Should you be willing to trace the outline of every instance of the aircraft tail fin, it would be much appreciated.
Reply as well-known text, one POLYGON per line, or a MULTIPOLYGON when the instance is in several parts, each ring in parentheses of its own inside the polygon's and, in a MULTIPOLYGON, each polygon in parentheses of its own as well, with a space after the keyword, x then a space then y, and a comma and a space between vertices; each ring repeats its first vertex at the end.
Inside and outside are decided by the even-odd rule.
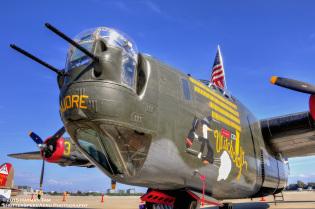
POLYGON ((13 188, 14 180, 14 169, 11 163, 5 163, 0 166, 0 189, 3 188, 13 188))
POLYGON ((227 88, 226 84, 225 73, 223 63, 222 54, 221 56, 220 46, 218 45, 217 51, 212 69, 210 84, 209 85, 213 84, 221 88, 221 89, 225 89, 227 88))

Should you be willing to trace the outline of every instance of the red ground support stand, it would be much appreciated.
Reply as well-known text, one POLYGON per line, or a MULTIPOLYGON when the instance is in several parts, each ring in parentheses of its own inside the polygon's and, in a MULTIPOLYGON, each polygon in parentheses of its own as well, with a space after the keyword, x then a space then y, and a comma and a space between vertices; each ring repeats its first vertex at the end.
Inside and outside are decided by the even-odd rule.
POLYGON ((175 198, 171 196, 165 194, 161 192, 155 190, 151 190, 151 191, 139 198, 143 201, 152 203, 168 205, 169 206, 173 206, 175 202, 175 198))
POLYGON ((200 175, 200 179, 202 182, 202 194, 201 205, 204 206, 205 200, 205 194, 206 180, 206 176, 202 175, 200 175))
POLYGON ((34 200, 34 194, 31 195, 31 200, 34 200))
POLYGON ((101 203, 104 203, 104 194, 102 192, 101 199, 101 203))

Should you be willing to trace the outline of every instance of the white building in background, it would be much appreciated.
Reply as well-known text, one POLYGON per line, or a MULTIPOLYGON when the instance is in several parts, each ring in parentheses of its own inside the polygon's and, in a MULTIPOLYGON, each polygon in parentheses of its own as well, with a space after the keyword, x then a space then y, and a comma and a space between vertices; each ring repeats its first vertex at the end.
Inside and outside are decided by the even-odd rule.
POLYGON ((127 189, 127 194, 135 194, 135 188, 129 188, 131 189, 127 189))
POLYGON ((21 193, 24 194, 30 194, 34 192, 34 191, 32 187, 28 186, 20 185, 22 186, 17 186, 17 189, 21 190, 21 193))

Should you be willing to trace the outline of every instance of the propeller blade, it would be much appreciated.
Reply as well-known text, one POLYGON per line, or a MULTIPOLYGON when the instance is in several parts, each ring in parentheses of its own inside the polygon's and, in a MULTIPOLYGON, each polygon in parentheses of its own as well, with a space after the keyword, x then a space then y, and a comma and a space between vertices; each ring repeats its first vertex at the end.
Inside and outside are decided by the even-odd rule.
POLYGON ((48 143, 50 144, 54 144, 65 132, 65 128, 63 127, 61 128, 49 139, 48 143))
POLYGON ((275 85, 276 85, 289 89, 300 92, 310 94, 315 94, 315 86, 307 83, 291 79, 278 77, 276 76, 272 76, 270 80, 271 83, 275 85))
POLYGON ((65 132, 65 128, 63 127, 59 129, 52 137, 53 138, 59 139, 65 132))
POLYGON ((45 161, 43 158, 41 171, 40 180, 40 191, 42 191, 43 182, 45 167, 45 161))
POLYGON ((35 143, 39 145, 42 144, 43 144, 43 140, 40 138, 42 137, 40 137, 36 134, 34 132, 30 132, 29 135, 35 143))

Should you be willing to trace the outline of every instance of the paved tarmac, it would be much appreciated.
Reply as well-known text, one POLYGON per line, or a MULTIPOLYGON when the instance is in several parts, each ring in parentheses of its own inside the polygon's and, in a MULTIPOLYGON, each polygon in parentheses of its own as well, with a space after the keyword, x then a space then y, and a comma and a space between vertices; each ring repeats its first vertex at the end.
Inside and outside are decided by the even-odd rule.
MULTIPOLYGON (((139 209, 139 197, 135 196, 128 196, 124 197, 118 196, 104 196, 104 202, 101 202, 102 197, 98 196, 68 196, 64 202, 62 196, 51 196, 45 195, 41 201, 31 200, 31 195, 21 196, 13 197, 10 208, 39 208, 37 207, 46 208, 87 208, 122 209, 139 209)), ((279 202, 275 205, 273 201, 273 197, 271 196, 266 197, 266 201, 260 201, 259 197, 252 200, 248 199, 232 200, 227 200, 227 202, 233 202, 234 206, 233 209, 270 209, 274 208, 281 209, 294 209, 298 208, 305 209, 315 209, 315 191, 309 192, 303 191, 305 192, 285 192, 284 195, 285 202, 279 202)), ((217 209, 217 207, 207 205, 201 208, 210 209, 217 209)))

